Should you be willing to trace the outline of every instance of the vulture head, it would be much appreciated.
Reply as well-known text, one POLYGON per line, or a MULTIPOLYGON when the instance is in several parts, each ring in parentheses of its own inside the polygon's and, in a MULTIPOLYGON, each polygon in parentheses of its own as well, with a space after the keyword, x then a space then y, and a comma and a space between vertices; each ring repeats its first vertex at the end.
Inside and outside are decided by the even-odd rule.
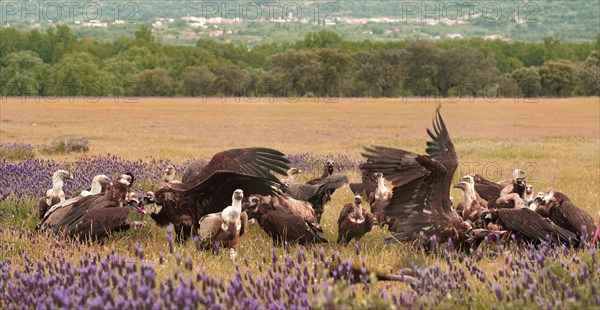
POLYGON ((126 172, 126 173, 120 175, 118 181, 125 184, 129 184, 128 185, 130 188, 135 179, 134 175, 130 172, 126 172))
POLYGON ((468 189, 468 183, 463 181, 460 182, 453 185, 453 188, 457 188, 462 190, 466 192, 468 189))
POLYGON ((361 204, 362 202, 362 196, 358 195, 357 194, 354 198, 354 202, 356 206, 357 204, 357 206, 361 204))
POLYGON ((334 161, 330 159, 329 158, 326 162, 326 167, 325 165, 326 170, 329 175, 332 175, 334 171, 334 161))
POLYGON ((68 172, 64 170, 60 169, 62 170, 57 170, 53 175, 52 180, 53 178, 53 182, 56 181, 63 181, 69 179, 69 180, 73 180, 73 175, 68 172))
POLYGON ((515 181, 520 178, 525 178, 525 172, 523 170, 519 169, 515 169, 512 173, 512 177, 513 181, 515 181))
POLYGON ((298 174, 302 173, 302 170, 294 167, 291 168, 287 170, 287 175, 288 177, 292 177, 298 174))
POLYGON ((93 195, 105 192, 110 186, 111 182, 109 178, 105 175, 103 174, 99 174, 101 175, 96 175, 93 179, 91 185, 91 190, 85 190, 81 192, 81 196, 86 196, 93 195))
POLYGON ((174 180, 175 176, 175 170, 173 165, 168 165, 165 169, 163 179, 163 181, 168 183, 174 180))

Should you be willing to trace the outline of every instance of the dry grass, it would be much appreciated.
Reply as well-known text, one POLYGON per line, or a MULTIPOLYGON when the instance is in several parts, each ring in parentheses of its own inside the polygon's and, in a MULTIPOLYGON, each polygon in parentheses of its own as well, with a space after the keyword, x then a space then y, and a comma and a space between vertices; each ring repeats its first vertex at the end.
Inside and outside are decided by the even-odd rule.
MULTIPOLYGON (((335 102, 305 98, 293 104, 279 98, 270 103, 267 98, 256 104, 243 100, 211 98, 207 99, 138 98, 136 103, 126 103, 109 98, 94 102, 77 99, 70 101, 66 99, 53 103, 26 98, 24 104, 20 98, 4 98, 0 103, 0 141, 7 142, 23 140, 33 144, 43 144, 60 135, 86 136, 91 142, 91 153, 112 153, 128 159, 136 159, 148 156, 181 160, 191 157, 206 156, 227 148, 261 145, 275 147, 287 153, 313 152, 317 153, 340 152, 358 158, 362 145, 377 144, 401 146, 407 140, 415 139, 422 140, 436 104, 435 99, 409 99, 406 103, 399 99, 340 99, 335 102)), ((493 139, 535 138, 549 136, 578 136, 595 138, 600 137, 598 97, 566 99, 538 99, 537 103, 514 102, 514 99, 505 99, 493 104, 477 98, 472 103, 466 99, 456 103, 437 100, 443 103, 443 114, 454 139, 478 138, 493 139)))
MULTIPOLYGON (((224 103, 220 100, 140 98, 137 103, 114 103, 112 98, 93 103, 77 99, 73 103, 65 99, 55 103, 36 102, 29 98, 24 104, 18 99, 9 99, 0 102, 0 142, 24 141, 33 144, 42 144, 57 136, 68 135, 84 136, 90 140, 92 154, 111 153, 130 160, 150 156, 182 161, 190 157, 209 156, 224 149, 248 146, 269 146, 291 154, 311 151, 316 154, 343 153, 359 160, 362 146, 374 144, 395 146, 422 153, 425 146, 425 128, 429 127, 436 104, 432 98, 423 103, 420 99, 408 100, 341 99, 334 104, 305 99, 293 104, 280 99, 270 102, 249 103, 228 98, 224 103)), ((461 101, 456 103, 444 102, 442 113, 458 151, 462 166, 456 175, 467 174, 469 166, 488 175, 499 167, 500 172, 494 179, 504 179, 513 168, 520 167, 528 171, 537 191, 552 187, 564 192, 596 218, 600 205, 600 100, 595 98, 541 99, 535 103, 515 103, 513 99, 490 103, 478 99, 473 102, 461 101)), ((342 247, 335 244, 326 245, 326 250, 335 249, 358 265, 362 256, 370 269, 387 272, 414 263, 421 265, 429 264, 437 260, 407 245, 383 245, 380 239, 388 233, 378 227, 360 242, 361 256, 354 255, 354 247, 342 247)), ((138 242, 145 247, 146 259, 157 261, 160 253, 168 253, 166 230, 157 227, 148 220, 148 227, 122 235, 106 244, 74 249, 75 253, 91 250, 108 254, 111 248, 133 257, 133 243, 138 242)), ((193 242, 176 247, 184 258, 188 255, 194 258, 196 266, 203 265, 210 274, 222 274, 226 279, 233 274, 233 266, 224 251, 216 258, 210 253, 196 253, 193 242)), ((247 256, 253 266, 271 246, 270 239, 255 225, 242 239, 241 257, 247 256)), ((323 217, 323 226, 328 240, 337 239, 337 217, 342 206, 353 198, 350 190, 345 187, 336 192, 323 217)), ((43 255, 43 246, 22 244, 13 252, 0 255, 18 264, 22 251, 29 249, 30 256, 43 255)), ((485 258, 481 266, 489 277, 504 263, 502 259, 485 258)), ((175 267, 172 256, 167 255, 165 264, 157 269, 160 276, 175 267)), ((493 294, 483 288, 474 306, 480 308, 493 294)), ((358 172, 352 172, 350 180, 359 180, 358 172)), ((452 191, 456 201, 462 198, 458 191, 452 191)), ((75 155, 52 157, 67 160, 75 155)), ((481 286, 474 279, 473 287, 481 286)))

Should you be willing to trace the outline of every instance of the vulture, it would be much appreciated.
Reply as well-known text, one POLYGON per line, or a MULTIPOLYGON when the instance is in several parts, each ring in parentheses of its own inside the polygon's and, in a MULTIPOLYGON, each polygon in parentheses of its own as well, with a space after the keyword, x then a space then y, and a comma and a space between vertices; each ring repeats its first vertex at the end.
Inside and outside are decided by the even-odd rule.
POLYGON ((68 172, 64 170, 57 170, 52 177, 52 188, 46 191, 46 197, 39 200, 38 206, 39 218, 42 219, 48 210, 54 205, 65 200, 66 199, 65 194, 63 190, 64 180, 73 180, 73 176, 68 172))
POLYGON ((243 234, 248 223, 248 217, 246 213, 242 211, 242 200, 244 196, 242 189, 238 189, 234 191, 232 198, 232 204, 221 211, 223 212, 209 214, 201 218, 199 224, 199 234, 200 242, 204 248, 212 246, 224 247, 230 249, 229 258, 233 261, 235 261, 239 247, 239 239, 243 234))
POLYGON ((584 210, 573 203, 566 195, 561 192, 553 190, 548 190, 535 210, 540 215, 549 219, 555 224, 575 234, 581 245, 590 243, 591 242, 596 229, 595 223, 591 215, 584 210))
POLYGON ((361 207, 362 201, 362 196, 358 195, 354 199, 354 203, 348 203, 343 208, 338 219, 338 238, 337 242, 345 245, 349 243, 352 239, 356 239, 358 241, 368 232, 372 229, 374 222, 374 218, 372 214, 361 207))
POLYGON ((323 179, 332 175, 334 171, 334 161, 330 159, 328 159, 325 164, 323 174, 319 177, 308 181, 306 184, 315 185, 320 183, 323 179))
POLYGON ((309 222, 313 223, 317 223, 317 218, 314 210, 312 206, 309 202, 305 201, 298 200, 288 196, 273 196, 251 195, 248 200, 252 200, 257 199, 259 203, 268 205, 270 209, 286 210, 299 216, 303 219, 309 222))
POLYGON ((369 197, 369 202, 372 203, 377 199, 380 199, 387 200, 391 199, 392 193, 387 187, 385 184, 385 178, 384 178, 382 173, 376 173, 377 182, 377 186, 375 192, 371 195, 369 197))
POLYGON ((179 181, 175 180, 175 169, 173 165, 168 165, 165 169, 163 178, 163 182, 168 183, 180 183, 179 181))
POLYGON ((143 207, 133 204, 137 203, 137 199, 131 199, 128 203, 126 199, 130 191, 128 182, 123 179, 117 179, 113 184, 104 194, 87 196, 74 203, 70 210, 69 209, 53 228, 54 233, 63 233, 73 238, 98 240, 107 237, 111 232, 118 231, 125 231, 132 227, 144 226, 141 222, 134 222, 130 224, 125 223, 129 215, 132 208, 140 210, 143 207))
POLYGON ((423 246, 427 251, 436 246, 430 241, 434 234, 439 242, 451 241, 454 249, 465 248, 460 246, 466 243, 471 236, 472 226, 461 218, 454 210, 450 198, 450 190, 454 173, 458 166, 458 161, 455 149, 440 113, 439 105, 432 120, 433 130, 426 129, 431 140, 427 141, 426 155, 419 155, 404 150, 381 146, 365 147, 362 155, 372 161, 362 164, 360 168, 375 172, 380 172, 393 184, 392 197, 385 211, 386 216, 397 220, 394 224, 395 234, 384 241, 409 241, 416 240, 423 236, 423 246))
POLYGON ((377 179, 374 173, 360 168, 361 172, 361 183, 349 183, 349 187, 354 195, 363 195, 366 197, 370 197, 371 193, 375 191, 377 187, 377 179))
POLYGON ((391 199, 374 199, 376 200, 371 203, 370 208, 371 212, 374 216, 375 224, 380 226, 381 227, 385 225, 387 222, 387 224, 391 224, 389 219, 386 217, 385 213, 385 209, 389 203, 391 199))
POLYGON ((332 191, 340 187, 349 182, 348 175, 336 174, 324 178, 319 183, 314 185, 308 184, 301 184, 297 183, 289 184, 285 193, 295 199, 309 202, 313 207, 317 218, 317 222, 320 223, 321 217, 324 211, 324 204, 329 201, 332 191))
POLYGON ((512 180, 507 180, 497 183, 490 181, 479 175, 474 175, 475 187, 476 192, 481 195, 484 199, 488 201, 488 208, 511 208, 520 207, 528 201, 522 203, 518 198, 524 199, 525 197, 527 186, 523 170, 519 169, 515 169, 512 174, 512 180), (519 203, 519 206, 514 205, 519 203))
POLYGON ((154 202, 162 208, 156 213, 150 213, 151 218, 160 226, 165 226, 173 224, 178 240, 183 241, 198 233, 199 222, 202 217, 209 214, 221 212, 228 203, 231 193, 240 188, 247 194, 280 195, 285 187, 270 171, 284 175, 289 168, 289 163, 282 153, 268 148, 243 148, 228 150, 215 154, 209 162, 204 164, 194 164, 187 170, 183 183, 166 183, 158 190, 150 195, 154 202))
POLYGON ((83 190, 80 194, 82 197, 99 194, 105 192, 110 185, 110 179, 105 175, 103 174, 95 176, 92 180, 91 187, 87 190, 83 190))
POLYGON ((468 175, 460 179, 459 183, 456 184, 452 187, 457 188, 463 190, 464 198, 463 202, 460 202, 456 210, 462 210, 462 215, 463 220, 473 223, 479 222, 483 213, 487 210, 487 204, 484 203, 476 192, 475 189, 473 176, 468 175))
POLYGON ((205 168, 208 164, 208 161, 207 161, 203 159, 199 159, 190 163, 187 168, 182 177, 182 183, 186 183, 190 182, 192 178, 205 168))
POLYGON ((483 214, 486 223, 491 223, 497 225, 502 229, 515 233, 518 238, 533 243, 538 243, 544 241, 549 241, 553 243, 562 243, 569 244, 576 241, 576 235, 568 230, 561 227, 528 208, 524 208, 506 209, 491 209, 483 214))
POLYGON ((310 221, 286 208, 269 203, 270 202, 261 199, 264 197, 255 195, 251 197, 248 206, 247 211, 249 219, 256 219, 259 225, 272 239, 275 246, 285 245, 283 243, 297 243, 303 245, 321 243, 328 243, 323 234, 322 229, 317 222, 310 221))
POLYGON ((283 182, 286 186, 292 183, 296 183, 295 179, 294 178, 295 175, 302 173, 302 170, 297 168, 291 167, 293 168, 288 169, 287 173, 287 177, 283 182))
POLYGON ((101 174, 94 177, 92 181, 91 189, 82 191, 79 196, 69 199, 54 205, 45 214, 37 228, 39 229, 54 228, 73 207, 74 205, 84 197, 86 197, 103 193, 110 188, 110 179, 105 175, 101 174))

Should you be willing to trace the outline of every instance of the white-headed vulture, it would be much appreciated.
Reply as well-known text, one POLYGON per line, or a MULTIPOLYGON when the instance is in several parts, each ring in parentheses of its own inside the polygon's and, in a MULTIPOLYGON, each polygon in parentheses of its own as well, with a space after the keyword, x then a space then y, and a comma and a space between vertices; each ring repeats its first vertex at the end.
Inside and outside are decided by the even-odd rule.
POLYGON ((54 205, 67 199, 63 190, 64 181, 69 179, 72 180, 73 176, 68 172, 64 170, 57 170, 52 177, 52 188, 47 190, 45 197, 40 199, 38 205, 39 218, 42 219, 48 210, 54 205))
POLYGON ((248 223, 248 217, 246 213, 242 211, 242 200, 244 196, 242 189, 238 189, 234 191, 232 198, 232 204, 224 209, 222 212, 209 214, 201 218, 199 224, 199 234, 200 242, 204 248, 216 246, 230 249, 229 256, 231 260, 235 260, 239 249, 239 239, 243 234, 248 223))

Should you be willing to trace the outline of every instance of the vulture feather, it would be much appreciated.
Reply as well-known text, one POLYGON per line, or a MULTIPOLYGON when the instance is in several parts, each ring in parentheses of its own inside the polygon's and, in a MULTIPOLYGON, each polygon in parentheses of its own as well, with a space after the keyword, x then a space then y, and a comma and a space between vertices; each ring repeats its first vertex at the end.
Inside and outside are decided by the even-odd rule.
POLYGON ((569 244, 576 241, 576 235, 573 233, 557 225, 551 221, 543 217, 539 214, 527 208, 521 208, 517 209, 490 209, 488 214, 483 215, 487 220, 500 226, 505 230, 517 233, 527 241, 535 243, 548 240, 554 243, 564 243, 569 244))
POLYGON ((319 184, 312 185, 310 184, 303 184, 295 183, 289 184, 286 190, 286 194, 295 199, 309 202, 313 207, 318 221, 320 224, 321 217, 324 211, 324 206, 330 199, 330 195, 331 191, 341 187, 348 182, 348 176, 341 174, 336 174, 323 178, 319 184))
POLYGON ((263 201, 261 196, 253 196, 250 201, 247 210, 249 219, 256 219, 259 225, 272 239, 276 246, 282 245, 286 242, 291 243, 297 243, 303 245, 328 242, 325 238, 322 230, 319 224, 305 219, 299 215, 294 213, 288 209, 276 206, 271 203, 263 201))
POLYGON ((328 159, 325 164, 325 165, 323 169, 323 173, 320 177, 309 180, 306 184, 315 185, 320 184, 323 179, 332 175, 334 171, 334 166, 335 162, 333 160, 329 159, 328 159))
POLYGON ((370 197, 371 194, 374 193, 377 187, 377 178, 375 174, 367 170, 361 169, 361 183, 349 183, 349 187, 354 195, 363 195, 366 197, 370 197))
POLYGON ((591 215, 584 210, 573 203, 566 195, 561 192, 553 190, 549 190, 535 211, 539 214, 550 219, 555 224, 575 234, 580 242, 581 245, 590 243, 591 242, 596 229, 595 223, 591 215))
POLYGON ((440 113, 440 107, 437 107, 433 121, 433 130, 426 129, 430 139, 427 143, 426 151, 428 155, 419 155, 403 150, 393 148, 376 146, 366 147, 362 155, 373 162, 362 163, 361 168, 374 172, 380 172, 393 184, 392 197, 385 210, 386 216, 396 219, 395 228, 395 234, 385 241, 409 241, 417 239, 423 234, 426 249, 431 249, 430 238, 435 235, 440 242, 451 241, 455 248, 459 248, 470 236, 471 225, 466 222, 454 211, 450 197, 450 190, 454 173, 458 166, 458 160, 455 149, 440 113))

